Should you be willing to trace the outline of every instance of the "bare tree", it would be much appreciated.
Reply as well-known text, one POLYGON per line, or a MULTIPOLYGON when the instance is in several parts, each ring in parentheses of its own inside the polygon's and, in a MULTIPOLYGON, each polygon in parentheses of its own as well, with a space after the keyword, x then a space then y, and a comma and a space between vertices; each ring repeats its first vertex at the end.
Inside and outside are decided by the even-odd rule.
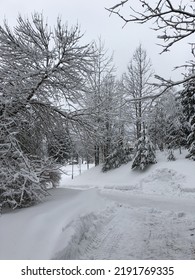
MULTIPOLYGON (((120 2, 107 10, 114 14, 118 15, 125 23, 133 22, 143 24, 147 22, 152 21, 154 26, 153 29, 159 33, 158 38, 163 41, 162 45, 162 52, 168 51, 173 45, 187 37, 192 37, 195 32, 195 1, 178 1, 166 0, 150 1, 140 0, 134 1, 133 5, 132 1, 126 0, 120 2), (128 10, 128 16, 125 12, 128 10)), ((183 80, 178 81, 174 82, 170 80, 168 81, 158 76, 156 76, 160 81, 162 85, 166 87, 165 91, 172 86, 181 84, 185 81, 193 80, 195 77, 194 73, 193 75, 187 77, 183 80)), ((195 43, 193 38, 191 44, 191 50, 194 57, 195 55, 195 43)), ((190 61, 190 62, 182 66, 194 68, 194 61, 190 61)))
POLYGON ((147 56, 146 52, 143 48, 141 44, 135 51, 132 58, 129 63, 127 68, 127 72, 123 76, 123 85, 124 91, 126 95, 126 101, 130 100, 135 102, 129 102, 129 109, 131 113, 132 119, 135 126, 136 136, 135 138, 138 139, 140 138, 142 129, 142 125, 145 117, 147 116, 149 104, 150 104, 150 100, 146 99, 142 99, 154 94, 155 87, 149 83, 153 75, 152 66, 150 60, 147 56))
POLYGON ((59 123, 67 123, 83 125, 85 111, 78 109, 78 102, 86 90, 85 79, 91 70, 89 69, 93 56, 92 46, 79 44, 82 36, 77 25, 70 29, 62 24, 59 18, 55 27, 51 29, 40 14, 35 13, 31 20, 18 17, 17 27, 11 29, 5 21, 4 26, 0 26, 0 138, 0 206, 8 204, 12 207, 24 206, 30 203, 46 193, 46 183, 48 179, 48 175, 54 171, 56 165, 51 160, 44 159, 40 151, 43 140, 47 142, 47 138, 51 132, 53 127, 57 127, 59 123))
POLYGON ((98 42, 94 44, 94 51, 95 55, 91 67, 91 71, 88 77, 88 87, 89 89, 87 94, 86 99, 85 105, 91 113, 91 121, 93 128, 93 134, 92 138, 94 143, 94 151, 95 165, 99 165, 101 158, 100 160, 101 154, 103 157, 104 143, 105 119, 107 114, 109 110, 108 101, 111 97, 110 91, 112 91, 115 84, 113 76, 114 69, 113 62, 113 57, 108 55, 101 37, 98 42))

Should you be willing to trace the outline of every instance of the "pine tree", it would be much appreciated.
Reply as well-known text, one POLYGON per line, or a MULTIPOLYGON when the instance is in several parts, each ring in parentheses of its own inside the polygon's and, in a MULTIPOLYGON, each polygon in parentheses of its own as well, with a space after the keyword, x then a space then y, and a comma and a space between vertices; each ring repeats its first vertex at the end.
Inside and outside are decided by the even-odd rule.
POLYGON ((169 149, 172 149, 179 148, 181 153, 181 147, 186 145, 186 135, 183 128, 182 123, 179 119, 173 118, 174 119, 170 118, 167 121, 167 127, 166 134, 167 134, 165 139, 166 143, 166 147, 169 149))
POLYGON ((63 125, 60 130, 60 128, 59 128, 52 132, 50 139, 48 139, 47 152, 48 150, 48 156, 53 158, 57 163, 64 164, 69 159, 70 159, 73 146, 73 144, 72 144, 68 130, 63 128, 63 125))
MULTIPOLYGON (((132 165, 132 169, 138 168, 142 170, 145 169, 148 165, 156 163, 156 159, 155 152, 153 145, 146 135, 145 130, 145 128, 144 128, 143 129, 141 135, 136 144, 135 150, 136 150, 132 165)), ((143 128, 144 126, 143 124, 143 128)))
POLYGON ((185 122, 182 110, 181 100, 180 99, 177 92, 171 91, 170 90, 160 98, 152 109, 147 122, 148 126, 148 132, 153 144, 161 150, 164 150, 164 148, 173 149, 178 148, 181 150, 181 146, 186 146, 186 135, 184 126, 185 122))
POLYGON ((123 139, 120 138, 118 142, 113 144, 115 146, 113 147, 112 148, 112 152, 107 156, 103 165, 102 171, 104 172, 109 170, 114 169, 119 167, 123 164, 127 163, 132 160, 131 156, 132 150, 128 145, 127 143, 126 145, 123 143, 123 139))
POLYGON ((160 99, 151 110, 149 117, 147 121, 148 127, 148 133, 152 142, 153 144, 154 142, 154 147, 159 149, 159 150, 163 151, 165 146, 166 128, 166 113, 164 109, 163 103, 160 99))
POLYGON ((187 155, 187 158, 191 158, 191 159, 195 160, 195 113, 190 120, 191 129, 191 133, 189 135, 187 139, 187 142, 189 146, 189 155, 187 155))
MULTIPOLYGON (((185 129, 187 136, 187 144, 189 151, 189 155, 188 153, 187 158, 191 158, 195 160, 195 82, 194 80, 190 80, 190 81, 185 83, 185 87, 181 94, 183 110, 183 113, 186 120, 186 124, 185 129)), ((194 70, 191 72, 194 73, 194 70)))

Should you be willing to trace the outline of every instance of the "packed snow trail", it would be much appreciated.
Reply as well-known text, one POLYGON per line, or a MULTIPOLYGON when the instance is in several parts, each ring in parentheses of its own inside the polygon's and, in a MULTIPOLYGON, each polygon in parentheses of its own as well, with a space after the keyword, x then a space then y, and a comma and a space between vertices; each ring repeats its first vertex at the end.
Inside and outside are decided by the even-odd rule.
POLYGON ((71 182, 67 182, 70 187, 84 189, 96 188, 101 196, 105 198, 109 203, 115 203, 113 210, 100 226, 97 226, 95 231, 91 231, 79 240, 79 244, 74 244, 74 248, 78 247, 78 250, 71 254, 61 252, 59 258, 70 259, 195 259, 195 185, 194 162, 182 158, 174 162, 160 161, 159 163, 150 167, 150 169, 143 173, 130 171, 127 164, 118 169, 105 173, 101 173, 101 167, 95 168, 77 178, 71 182))
POLYGON ((194 259, 195 255, 195 240, 194 236, 195 232, 195 221, 188 220, 188 219, 184 213, 176 213, 169 211, 162 211, 150 208, 134 209, 123 205, 119 205, 116 210, 111 219, 105 223, 99 231, 95 233, 95 234, 78 259, 194 259))
POLYGON ((194 198, 178 197, 169 197, 157 195, 143 194, 136 194, 128 192, 114 191, 101 191, 101 195, 112 201, 116 201, 132 207, 137 207, 135 208, 144 207, 155 208, 159 210, 166 211, 166 210, 178 212, 184 212, 188 214, 194 215, 195 213, 195 202, 194 198))
MULTIPOLYGON (((99 225, 92 231, 89 224, 85 229, 86 231, 80 239, 74 238, 77 244, 73 241, 70 246, 55 256, 59 259, 137 259, 195 259, 195 218, 191 216, 195 211, 194 201, 178 199, 167 201, 163 198, 157 196, 146 198, 139 196, 131 195, 127 193, 115 192, 106 193, 102 192, 101 196, 106 196, 106 199, 116 202, 108 212, 106 209, 106 214, 102 214, 103 219, 99 225)), ((100 219, 96 217, 97 224, 100 219)))

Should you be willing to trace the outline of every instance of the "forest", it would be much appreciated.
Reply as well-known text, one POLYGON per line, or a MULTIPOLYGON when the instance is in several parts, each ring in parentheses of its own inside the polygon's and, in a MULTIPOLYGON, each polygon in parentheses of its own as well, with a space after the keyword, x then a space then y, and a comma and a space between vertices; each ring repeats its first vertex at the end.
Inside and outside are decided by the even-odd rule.
MULTIPOLYGON (((143 171, 148 165, 157 163, 156 151, 168 150, 168 160, 175 161, 175 150, 188 149, 187 159, 195 160, 195 88, 194 59, 181 65, 184 74, 179 81, 166 80, 156 75, 143 43, 137 46, 132 57, 127 57, 127 67, 125 73, 118 77, 114 60, 114 56, 110 56, 102 38, 87 44, 82 43, 83 35, 78 25, 70 27, 64 24, 62 19, 58 18, 55 26, 50 27, 42 14, 34 13, 31 18, 26 18, 20 15, 17 19, 17 25, 11 29, 6 21, 0 28, 0 210, 9 207, 13 209, 29 206, 41 201, 43 197, 48 195, 48 183, 57 188, 61 174, 61 167, 72 162, 84 161, 88 164, 101 165, 102 172, 107 172, 129 162, 129 169, 143 171)), ((139 0, 142 10, 136 11, 131 7, 132 15, 127 18, 123 13, 130 1, 125 0, 108 9, 109 13, 120 18, 127 24, 134 22, 142 23, 154 20, 159 39, 163 42, 161 51, 167 51, 179 41, 194 34, 195 30, 194 25, 195 19, 193 3, 189 5, 182 3, 177 7, 173 7, 172 1, 159 1, 151 6, 148 1, 139 0)), ((193 56, 195 55, 193 40, 190 45, 193 56)))

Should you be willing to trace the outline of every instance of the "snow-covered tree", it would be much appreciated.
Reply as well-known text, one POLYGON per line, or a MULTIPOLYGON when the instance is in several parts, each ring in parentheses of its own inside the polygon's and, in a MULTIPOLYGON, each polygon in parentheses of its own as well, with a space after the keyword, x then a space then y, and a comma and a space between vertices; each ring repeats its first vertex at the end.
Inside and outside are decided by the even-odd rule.
POLYGON ((104 160, 105 154, 107 154, 108 145, 110 140, 111 116, 111 110, 113 115, 114 106, 113 105, 115 86, 115 80, 114 73, 113 60, 112 56, 107 56, 107 50, 105 50, 104 44, 100 38, 98 42, 94 44, 94 49, 95 55, 93 59, 91 66, 91 71, 88 77, 88 91, 86 97, 85 103, 85 107, 91 112, 90 120, 91 124, 94 128, 91 134, 91 140, 94 146, 94 153, 95 165, 97 165, 104 160))
MULTIPOLYGON (((105 161, 103 167, 103 171, 118 167, 122 164, 128 162, 131 158, 132 149, 129 146, 129 141, 131 137, 133 131, 135 131, 134 137, 133 141, 140 138, 141 134, 142 126, 143 119, 146 118, 148 111, 148 106, 150 102, 141 100, 151 94, 154 90, 153 86, 148 84, 153 73, 151 69, 151 65, 150 61, 147 57, 146 51, 139 45, 134 54, 131 60, 128 65, 128 70, 123 76, 121 82, 118 83, 116 100, 118 97, 118 102, 115 106, 118 110, 115 109, 115 120, 110 123, 114 123, 112 130, 113 137, 111 137, 110 146, 109 152, 105 158, 105 161)), ((114 117, 114 113, 112 110, 112 114, 114 117)))
POLYGON ((90 45, 84 45, 80 44, 81 35, 78 26, 69 29, 68 26, 64 26, 58 18, 55 28, 51 29, 40 14, 35 13, 32 17, 32 20, 23 18, 19 16, 15 28, 11 29, 6 22, 0 28, 0 147, 0 206, 8 205, 14 208, 31 204, 39 199, 47 193, 46 188, 48 180, 55 182, 59 179, 59 173, 56 164, 44 156, 44 146, 53 125, 58 119, 58 122, 67 122, 76 125, 84 125, 82 118, 78 118, 78 114, 82 114, 75 107, 82 95, 86 91, 85 84, 85 78, 88 74, 90 63, 93 55, 93 51, 90 45))
POLYGON ((127 110, 129 107, 125 101, 125 95, 123 91, 123 87, 120 81, 115 82, 111 80, 106 86, 107 97, 104 104, 105 106, 105 114, 104 121, 105 127, 103 135, 104 139, 104 158, 102 171, 106 171, 120 166, 124 163, 126 163, 131 160, 132 149, 129 144, 130 140, 129 126, 132 125, 129 116, 129 111, 127 110))
POLYGON ((51 135, 47 142, 47 147, 46 147, 49 158, 50 157, 58 163, 63 164, 67 162, 71 157, 71 153, 74 147, 71 139, 70 136, 68 129, 62 126, 51 130, 51 135))
POLYGON ((192 35, 194 31, 194 17, 195 19, 193 0, 190 4, 187 0, 182 0, 178 2, 174 2, 173 0, 160 0, 150 3, 150 1, 144 0, 136 0, 134 4, 129 0, 125 0, 119 2, 108 10, 113 13, 118 15, 121 19, 127 23, 134 22, 141 23, 145 23, 150 21, 154 21, 155 29, 153 30, 161 32, 158 38, 165 41, 164 51, 166 51, 174 44, 188 36, 192 35), (129 10, 131 13, 125 13, 125 10, 129 10))
POLYGON ((135 149, 135 153, 132 164, 132 169, 134 169, 138 168, 142 170, 146 168, 148 165, 156 163, 156 159, 154 147, 153 145, 147 136, 146 133, 144 125, 143 124, 143 129, 139 138, 136 143, 135 149))
POLYGON ((185 132, 184 131, 183 124, 181 120, 175 116, 174 116, 173 120, 170 116, 167 120, 167 122, 166 126, 167 126, 165 143, 167 148, 170 149, 174 149, 178 148, 180 151, 181 154, 181 149, 182 145, 184 148, 186 145, 186 141, 187 141, 185 132))
POLYGON ((191 131, 187 138, 187 142, 189 147, 189 155, 188 153, 187 157, 192 159, 195 160, 195 115, 193 115, 190 120, 191 131))
POLYGON ((155 149, 158 149, 162 151, 164 150, 166 142, 166 128, 167 130, 166 123, 166 113, 164 105, 164 103, 160 101, 162 100, 158 100, 155 105, 151 108, 151 111, 148 117, 147 123, 148 127, 148 133, 152 142, 154 145, 155 149))
POLYGON ((124 91, 126 95, 126 99, 129 103, 129 105, 135 128, 136 134, 135 139, 139 139, 141 135, 142 123, 147 115, 149 104, 150 106, 150 100, 148 101, 146 97, 151 95, 155 90, 154 86, 150 84, 150 81, 154 73, 153 73, 150 60, 147 56, 146 52, 143 48, 141 44, 140 44, 134 53, 132 58, 129 63, 127 68, 127 72, 123 76, 123 83, 124 91))
MULTIPOLYGON (((189 122, 191 117, 195 114, 195 82, 193 79, 192 81, 188 81, 185 83, 184 84, 184 88, 181 92, 181 102, 184 116, 187 122, 189 122)), ((194 73, 194 70, 193 71, 194 73)))
MULTIPOLYGON (((194 159, 195 159, 195 112, 195 81, 194 79, 189 81, 184 84, 184 89, 181 93, 182 104, 183 112, 184 117, 186 121, 185 124, 185 131, 187 135, 187 145, 189 149, 189 154, 187 157, 194 159)), ((191 71, 194 72, 194 71, 195 70, 191 71)))
MULTIPOLYGON (((108 9, 111 13, 118 15, 125 23, 139 23, 143 24, 152 23, 152 29, 158 33, 157 39, 161 40, 162 52, 167 52, 175 45, 182 40, 189 39, 189 41, 191 37, 190 45, 193 56, 195 56, 195 43, 193 38, 195 30, 195 24, 194 26, 195 16, 194 10, 195 8, 195 1, 180 0, 182 1, 164 0, 153 1, 143 0, 138 0, 132 1, 128 0, 124 0, 114 4, 115 5, 108 9)), ((160 78, 160 82, 163 87, 162 93, 167 89, 169 89, 175 85, 182 84, 187 81, 193 81, 195 77, 195 73, 191 71, 191 74, 186 78, 174 82, 170 80, 166 80, 160 77, 156 78, 160 78)), ((193 59, 188 63, 184 63, 183 66, 189 66, 193 68, 195 67, 195 63, 193 59)))
POLYGON ((160 150, 164 150, 164 148, 173 149, 177 148, 181 149, 182 146, 186 146, 186 138, 184 126, 184 121, 179 93, 170 90, 159 98, 151 109, 151 111, 147 121, 148 127, 148 131, 151 140, 156 148, 159 148, 160 150))
POLYGON ((129 147, 128 143, 124 143, 124 139, 119 139, 117 143, 116 140, 113 144, 109 154, 105 159, 102 169, 103 172, 120 167, 123 164, 127 163, 132 160, 132 151, 131 147, 129 147))

